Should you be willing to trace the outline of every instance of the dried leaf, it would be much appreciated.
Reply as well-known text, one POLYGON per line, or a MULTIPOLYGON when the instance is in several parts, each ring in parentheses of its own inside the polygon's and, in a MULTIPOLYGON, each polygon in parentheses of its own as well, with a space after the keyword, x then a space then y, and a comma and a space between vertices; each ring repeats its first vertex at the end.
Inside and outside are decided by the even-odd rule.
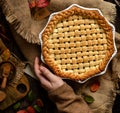
POLYGON ((100 82, 97 80, 95 81, 91 84, 90 89, 91 92, 95 92, 99 89, 100 85, 100 82))
POLYGON ((46 0, 36 0, 36 7, 44 8, 44 7, 48 6, 49 2, 46 0))
POLYGON ((35 99, 32 89, 28 94, 28 99, 29 101, 33 101, 35 99))
POLYGON ((89 104, 93 103, 94 102, 94 98, 93 97, 89 95, 85 95, 84 98, 85 101, 89 104))
POLYGON ((38 107, 43 107, 44 106, 43 103, 41 99, 36 99, 36 105, 40 106, 38 107))
POLYGON ((18 103, 14 104, 13 109, 16 110, 21 106, 21 103, 20 102, 16 102, 18 103))
POLYGON ((29 6, 31 8, 35 7, 36 5, 36 1, 34 0, 28 0, 29 6))
POLYGON ((32 106, 34 107, 34 108, 37 112, 41 112, 43 110, 37 105, 32 106))

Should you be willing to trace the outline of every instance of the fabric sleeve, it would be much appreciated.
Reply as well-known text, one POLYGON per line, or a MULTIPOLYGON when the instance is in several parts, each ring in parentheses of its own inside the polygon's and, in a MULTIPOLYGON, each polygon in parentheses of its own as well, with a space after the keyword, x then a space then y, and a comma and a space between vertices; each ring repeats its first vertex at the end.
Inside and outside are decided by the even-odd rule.
POLYGON ((92 113, 89 107, 85 102, 80 95, 76 95, 71 87, 65 83, 62 85, 62 86, 55 90, 48 93, 48 94, 50 98, 56 105, 59 112, 60 113, 92 113))

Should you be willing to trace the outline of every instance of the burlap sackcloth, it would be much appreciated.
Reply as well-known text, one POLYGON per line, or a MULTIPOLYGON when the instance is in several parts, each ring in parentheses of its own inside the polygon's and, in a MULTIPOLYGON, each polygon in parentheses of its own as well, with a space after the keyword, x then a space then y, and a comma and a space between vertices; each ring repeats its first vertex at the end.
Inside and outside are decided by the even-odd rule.
MULTIPOLYGON (((9 24, 14 37, 16 41, 22 52, 31 65, 32 67, 35 56, 36 56, 40 55, 39 36, 40 31, 43 29, 47 22, 48 18, 43 19, 39 21, 36 21, 32 19, 30 11, 27 0, 0 0, 0 5, 7 20, 9 24)), ((119 71, 119 65, 120 65, 118 57, 119 56, 119 52, 118 50, 118 55, 116 55, 109 65, 107 71, 104 75, 96 77, 90 80, 83 84, 75 83, 77 82, 68 81, 73 88, 75 90, 76 94, 88 94, 95 98, 94 99, 95 101, 91 104, 89 104, 90 108, 92 109, 94 113, 112 113, 112 107, 115 99, 116 93, 117 85, 119 78, 118 79, 119 71), (100 82, 100 87, 98 91, 94 93, 90 92, 89 88, 89 84, 95 79, 98 79, 100 82)), ((114 4, 99 0, 58 0, 50 0, 49 10, 51 13, 54 12, 62 10, 66 8, 72 4, 75 3, 85 7, 92 8, 99 8, 107 19, 114 24, 114 21, 116 13, 115 5, 114 4)))

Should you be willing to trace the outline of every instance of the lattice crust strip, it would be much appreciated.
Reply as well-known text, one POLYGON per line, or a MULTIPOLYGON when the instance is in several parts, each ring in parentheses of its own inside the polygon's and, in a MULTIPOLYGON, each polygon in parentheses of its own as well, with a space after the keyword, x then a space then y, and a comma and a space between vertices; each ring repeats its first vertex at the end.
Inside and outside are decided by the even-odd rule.
POLYGON ((112 28, 107 22, 104 18, 105 17, 101 16, 97 10, 88 10, 77 7, 74 6, 69 9, 63 11, 59 13, 54 15, 49 22, 47 26, 42 34, 42 42, 43 40, 42 47, 42 52, 45 63, 53 70, 53 72, 59 76, 75 80, 84 80, 98 73, 102 72, 105 68, 114 51, 113 37, 112 28))

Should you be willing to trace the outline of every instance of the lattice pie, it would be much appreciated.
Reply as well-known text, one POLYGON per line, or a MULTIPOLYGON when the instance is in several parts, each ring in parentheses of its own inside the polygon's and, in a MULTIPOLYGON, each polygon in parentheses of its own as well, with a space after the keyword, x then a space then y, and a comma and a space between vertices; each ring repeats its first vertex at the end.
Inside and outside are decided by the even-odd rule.
POLYGON ((69 8, 58 13, 56 13, 52 16, 47 25, 42 33, 42 53, 44 61, 52 70, 55 74, 61 77, 68 78, 74 80, 80 80, 82 81, 86 79, 96 75, 104 70, 114 51, 114 47, 113 36, 112 28, 101 14, 100 14, 98 10, 91 10, 85 9, 77 6, 73 6, 69 8))

